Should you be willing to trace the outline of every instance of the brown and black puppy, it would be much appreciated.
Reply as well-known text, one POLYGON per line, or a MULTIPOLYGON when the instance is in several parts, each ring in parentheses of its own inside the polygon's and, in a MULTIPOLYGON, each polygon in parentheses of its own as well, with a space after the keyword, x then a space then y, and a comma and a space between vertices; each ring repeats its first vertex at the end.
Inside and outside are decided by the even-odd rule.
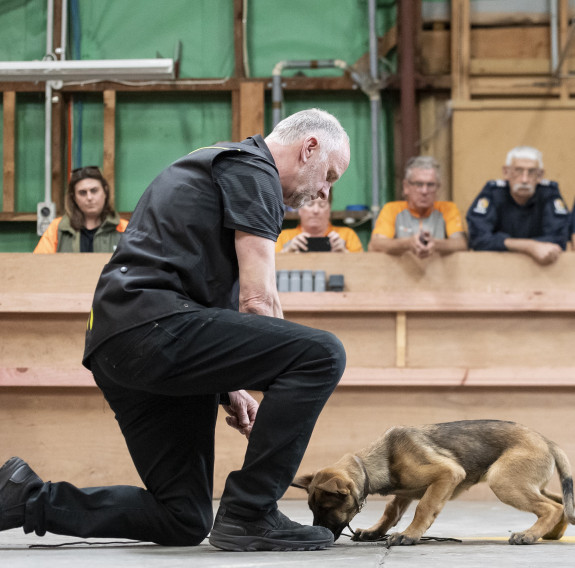
POLYGON ((537 517, 535 524, 525 531, 512 533, 509 544, 531 544, 540 539, 560 539, 569 523, 575 524, 571 466, 565 453, 553 442, 524 426, 511 422, 491 420, 470 420, 427 425, 419 427, 392 427, 376 442, 354 454, 346 454, 335 464, 310 475, 296 476, 293 485, 307 490, 309 506, 314 516, 314 524, 328 527, 337 539, 342 531, 359 511, 368 494, 393 495, 380 520, 370 528, 356 530, 352 540, 378 540, 397 524, 412 501, 419 500, 412 523, 401 533, 391 534, 388 543, 392 545, 415 544, 429 528, 447 501, 481 481, 485 481, 501 501, 520 510, 534 513, 537 517), (551 493, 545 489, 556 467, 560 478, 563 496, 551 493))

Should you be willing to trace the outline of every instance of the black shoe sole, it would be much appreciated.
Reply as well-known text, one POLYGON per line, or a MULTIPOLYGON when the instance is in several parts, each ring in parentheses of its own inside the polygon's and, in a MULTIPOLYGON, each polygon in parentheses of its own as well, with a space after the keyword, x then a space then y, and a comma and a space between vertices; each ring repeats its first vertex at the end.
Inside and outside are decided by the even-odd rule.
POLYGON ((324 539, 316 541, 287 541, 257 536, 234 536, 225 534, 212 530, 209 539, 209 543, 213 546, 224 550, 242 552, 269 551, 308 551, 321 550, 330 547, 333 543, 333 539, 324 539))

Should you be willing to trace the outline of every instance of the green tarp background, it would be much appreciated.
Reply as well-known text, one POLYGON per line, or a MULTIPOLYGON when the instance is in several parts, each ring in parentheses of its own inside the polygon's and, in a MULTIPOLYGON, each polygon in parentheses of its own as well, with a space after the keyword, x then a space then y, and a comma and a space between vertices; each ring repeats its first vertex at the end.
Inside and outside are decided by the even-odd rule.
MULTIPOLYGON (((179 40, 182 46, 180 77, 221 79, 233 76, 233 0, 69 0, 68 58, 95 59, 173 57, 179 40)), ((227 93, 118 93, 117 97, 116 152, 116 206, 119 211, 131 211, 150 181, 168 164, 197 147, 231 138, 231 96, 227 93)), ((247 0, 246 40, 250 77, 271 77, 272 69, 279 60, 342 59, 351 65, 369 50, 368 5, 364 0, 247 0)), ((355 92, 317 91, 285 92, 284 115, 313 105, 335 113, 349 133, 352 147, 352 159, 349 169, 334 188, 334 209, 343 209, 349 204, 371 205, 371 154, 370 105, 368 97, 359 90, 355 92)), ((33 212, 44 196, 44 93, 18 93, 17 101, 16 211, 33 212)), ((46 0, 0 0, 0 61, 42 60, 46 47, 46 0)), ((103 107, 101 93, 74 94, 72 154, 74 158, 73 166, 103 164, 103 107)), ((380 203, 393 197, 393 96, 383 93, 381 125, 381 175, 380 203)), ((37 240, 35 223, 1 222, 0 227, 0 252, 24 252, 33 250, 37 240)), ((378 1, 377 6, 377 33, 382 36, 395 22, 395 2, 378 1)), ((341 70, 303 70, 306 75, 335 76, 341 70)), ((266 135, 271 128, 271 96, 268 92, 266 100, 266 135)), ((368 240, 370 226, 369 222, 357 229, 364 243, 368 240)))

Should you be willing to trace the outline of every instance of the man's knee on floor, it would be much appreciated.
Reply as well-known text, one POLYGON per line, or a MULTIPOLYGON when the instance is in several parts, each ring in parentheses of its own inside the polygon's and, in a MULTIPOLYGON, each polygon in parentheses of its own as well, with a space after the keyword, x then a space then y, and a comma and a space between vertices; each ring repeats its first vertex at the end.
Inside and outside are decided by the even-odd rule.
POLYGON ((213 519, 212 515, 206 516, 201 516, 181 513, 173 515, 173 521, 167 535, 163 535, 162 542, 157 543, 165 546, 197 546, 208 536, 212 527, 213 519))

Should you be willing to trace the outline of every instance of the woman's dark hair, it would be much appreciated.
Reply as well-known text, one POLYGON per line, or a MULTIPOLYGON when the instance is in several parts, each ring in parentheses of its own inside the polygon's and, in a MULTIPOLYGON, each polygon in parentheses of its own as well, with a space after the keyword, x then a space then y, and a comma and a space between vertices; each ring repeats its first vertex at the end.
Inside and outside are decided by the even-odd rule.
POLYGON ((101 223, 105 220, 107 216, 115 214, 113 203, 111 204, 109 184, 102 174, 98 166, 86 166, 72 170, 65 199, 65 211, 69 218, 73 228, 78 231, 82 229, 84 225, 84 216, 77 204, 75 200, 75 187, 78 182, 84 179, 91 179, 98 180, 101 184, 104 190, 106 197, 105 203, 100 216, 101 223))

